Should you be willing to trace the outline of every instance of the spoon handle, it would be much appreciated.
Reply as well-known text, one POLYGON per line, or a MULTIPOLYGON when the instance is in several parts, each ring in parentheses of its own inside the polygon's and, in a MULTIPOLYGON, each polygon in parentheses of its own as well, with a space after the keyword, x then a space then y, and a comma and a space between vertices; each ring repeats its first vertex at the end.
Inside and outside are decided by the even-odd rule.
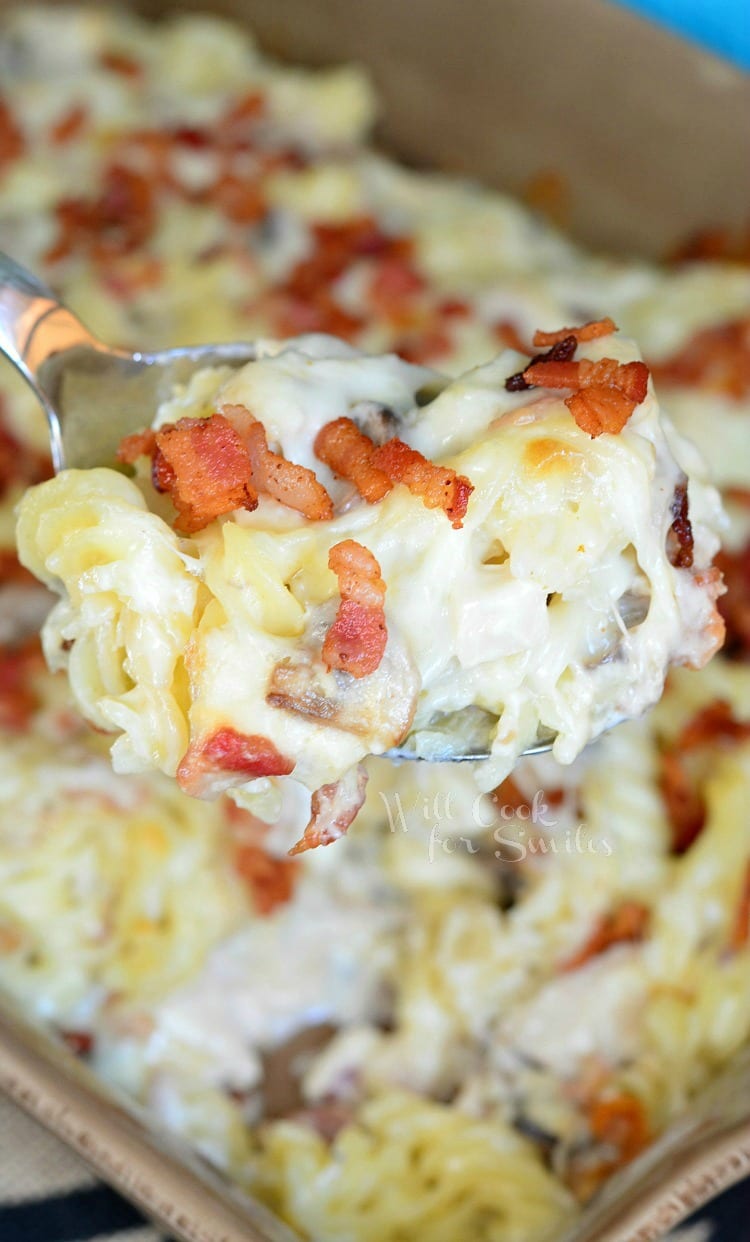
POLYGON ((43 363, 60 351, 79 345, 85 345, 99 349, 103 348, 71 311, 61 303, 54 293, 30 272, 0 250, 0 351, 13 363, 29 384, 45 410, 48 419, 53 457, 57 461, 56 452, 61 453, 61 434, 58 416, 39 377, 39 370, 43 363))

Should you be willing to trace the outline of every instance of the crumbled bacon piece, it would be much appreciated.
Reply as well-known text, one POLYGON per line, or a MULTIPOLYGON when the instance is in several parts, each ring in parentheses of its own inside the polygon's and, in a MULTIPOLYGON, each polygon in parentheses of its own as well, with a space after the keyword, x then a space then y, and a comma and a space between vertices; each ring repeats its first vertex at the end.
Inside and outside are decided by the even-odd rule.
POLYGON ((457 474, 452 468, 435 465, 418 452, 396 437, 375 448, 372 463, 395 483, 402 483, 429 508, 442 508, 455 528, 460 528, 467 509, 469 499, 474 489, 468 479, 457 474))
POLYGON ((582 946, 560 964, 560 970, 566 972, 577 969, 590 960, 617 944, 638 942, 645 936, 650 916, 648 908, 638 901, 624 901, 612 911, 601 916, 591 933, 582 946))
POLYGON ((521 790, 513 776, 509 775, 492 791, 491 800, 504 817, 510 812, 518 814, 521 819, 531 819, 536 804, 540 796, 545 810, 551 808, 560 806, 565 799, 565 790, 560 787, 555 787, 550 790, 541 791, 530 800, 521 790))
POLYGON ((244 226, 258 222, 267 214, 268 206, 261 187, 255 179, 229 172, 223 172, 211 189, 211 199, 222 213, 233 223, 244 226))
POLYGON ((291 856, 331 843, 345 834, 364 802, 368 776, 363 764, 352 768, 339 780, 323 786, 312 795, 311 816, 302 836, 288 852, 291 856))
POLYGON ((687 480, 683 480, 676 485, 671 511, 673 519, 668 538, 668 558, 673 567, 684 568, 691 568, 693 564, 694 544, 692 526, 689 516, 689 510, 687 480))
POLYGON ((79 135, 85 126, 89 114, 84 104, 78 104, 73 106, 58 119, 52 126, 50 130, 50 141, 57 146, 65 145, 79 135))
POLYGON ((671 836, 671 852, 676 855, 683 855, 699 836, 705 824, 706 806, 701 792, 680 755, 671 748, 664 751, 660 756, 658 784, 667 815, 671 836))
POLYGON ((678 752, 689 751, 707 743, 714 744, 724 742, 732 744, 740 743, 750 738, 750 721, 741 721, 735 717, 730 703, 722 699, 716 699, 701 709, 684 725, 675 742, 675 747, 678 752))
POLYGON ((55 210, 60 232, 57 240, 44 256, 47 262, 56 262, 79 250, 87 251, 95 261, 107 263, 115 256, 132 253, 144 245, 150 238, 156 225, 157 216, 154 190, 149 177, 115 162, 106 171, 101 193, 95 201, 76 198, 66 198, 57 203, 55 210))
POLYGON ((76 1056, 81 1058, 89 1056, 93 1050, 94 1044, 94 1037, 91 1032, 80 1030, 62 1029, 58 1032, 67 1046, 76 1056))
POLYGON ((378 503, 396 483, 402 483, 429 508, 442 508, 456 529, 461 527, 473 486, 466 477, 458 475, 452 468, 435 465, 395 436, 378 447, 348 418, 340 418, 324 426, 316 437, 315 452, 334 472, 352 482, 368 503, 378 503))
POLYGON ((24 138, 23 133, 10 107, 0 95, 0 176, 11 163, 22 155, 24 150, 24 138))
POLYGON ((250 888, 255 908, 259 914, 264 916, 271 913, 276 907, 289 901, 293 894, 297 873, 297 867, 294 861, 288 858, 276 858, 267 852, 259 842, 239 840, 234 847, 234 868, 250 888))
POLYGON ((666 360, 653 364, 651 368, 657 385, 694 386, 737 399, 743 399, 750 395, 750 317, 744 317, 705 328, 697 332, 684 347, 666 360))
POLYGON ((379 666, 387 643, 387 630, 383 603, 386 590, 378 562, 370 550, 352 539, 347 539, 333 546, 329 551, 328 565, 338 578, 341 601, 335 618, 325 637, 322 652, 323 661, 329 669, 335 668, 349 673, 357 679, 373 673, 379 666))
POLYGON ((377 503, 391 490, 394 484, 387 474, 375 466, 373 460, 376 448, 372 440, 359 429, 352 419, 343 417, 324 425, 319 432, 314 443, 314 450, 319 459, 330 468, 333 473, 353 483, 362 497, 369 503, 377 503))
POLYGON ((227 725, 191 743, 177 770, 177 782, 183 791, 193 797, 210 798, 232 785, 258 778, 289 775, 294 769, 294 761, 281 754, 271 739, 262 735, 244 734, 227 725), (228 774, 236 780, 215 780, 218 774, 228 774))
POLYGON ((153 457, 156 451, 156 434, 151 428, 124 437, 119 446, 116 454, 117 460, 125 464, 134 464, 141 456, 148 456, 153 457))
POLYGON ((221 118, 218 127, 219 138, 225 140, 229 139, 235 142, 242 138, 247 138, 248 130, 264 115, 266 108, 265 95, 260 91, 254 89, 246 92, 230 103, 221 118))
POLYGON ((162 282, 164 275, 164 265, 163 260, 147 253, 119 256, 113 255, 106 265, 100 268, 100 281, 118 300, 129 301, 145 290, 157 288, 162 282))
POLYGON ((609 357, 595 361, 584 359, 568 362, 553 360, 530 364, 523 376, 534 386, 556 389, 568 388, 578 390, 592 387, 608 387, 615 388, 636 405, 643 401, 647 395, 648 369, 643 362, 633 361, 623 364, 609 357))
POLYGON ((611 318, 607 317, 600 320, 590 321, 578 327, 570 328, 563 328, 556 331, 548 331, 538 330, 534 333, 533 346, 540 348, 548 348, 572 336, 580 343, 596 339, 616 332, 617 328, 611 318))
POLYGON ((268 915, 278 906, 287 902, 292 897, 299 872, 298 863, 288 858, 277 858, 266 850, 264 843, 269 826, 245 809, 238 806, 228 797, 224 802, 224 809, 230 832, 234 869, 250 890, 256 911, 261 915, 268 915))
POLYGON ((632 1161, 650 1142, 651 1136, 648 1118, 643 1102, 632 1094, 622 1091, 615 1094, 602 1095, 586 1103, 586 1118, 592 1138, 603 1150, 602 1155, 583 1149, 572 1156, 565 1178, 567 1184, 580 1203, 586 1203, 608 1178, 620 1168, 632 1161))
POLYGON ((168 492, 177 512, 176 528, 185 533, 193 533, 203 528, 217 517, 241 508, 252 510, 257 507, 257 496, 251 482, 251 463, 247 448, 236 430, 222 414, 216 414, 208 418, 184 418, 165 426, 155 433, 155 448, 152 477, 157 490, 168 492))
POLYGON ((726 700, 717 699, 700 709, 683 727, 679 734, 660 754, 659 787, 666 809, 671 831, 671 851, 679 856, 687 851, 705 826, 706 806, 696 770, 694 755, 700 748, 709 745, 715 748, 736 745, 750 739, 750 722, 738 720, 734 715, 730 704, 726 700))
POLYGON ((125 53, 112 50, 101 52, 99 59, 100 66, 108 71, 128 79, 136 80, 142 76, 142 68, 138 61, 125 53))
POLYGON ((410 238, 385 235, 372 217, 364 216, 338 224, 317 224, 312 227, 313 250, 311 255, 298 263, 286 281, 267 298, 264 305, 281 335, 298 334, 302 332, 326 332, 348 339, 354 338, 363 327, 364 320, 338 306, 331 287, 353 264, 368 258, 378 267, 387 263, 406 263, 411 259, 414 247, 410 238))
POLYGON ((524 379, 529 385, 554 389, 571 389, 571 395, 564 400, 579 427, 593 438, 605 432, 616 434, 622 430, 636 407, 646 398, 649 372, 644 363, 635 361, 624 364, 608 357, 597 361, 583 359, 577 362, 550 360, 532 363, 523 373, 524 379))
MULTIPOLYGON (((577 348, 577 341, 574 335, 568 335, 556 343, 545 353, 532 357, 529 367, 510 376, 505 382, 506 390, 512 392, 527 391, 534 385, 526 379, 526 371, 530 367, 541 363, 554 362, 566 362, 572 360, 577 348)), ((523 346, 519 339, 506 338, 503 342, 510 344, 512 348, 517 348, 520 344, 519 352, 528 352, 523 346)))
POLYGON ((327 520, 333 516, 333 505, 329 495, 312 470, 288 460, 269 449, 264 426, 243 406, 234 404, 222 407, 222 413, 230 422, 241 438, 249 455, 252 484, 256 491, 265 493, 286 506, 300 512, 307 518, 314 521, 327 520))
POLYGON ((443 325, 428 322, 419 330, 411 332, 404 338, 395 342, 394 351, 406 361, 415 365, 427 366, 432 364, 449 354, 452 346, 452 337, 443 325))
POLYGON ((426 287, 426 282, 410 260, 396 257, 387 257, 378 263, 370 280, 367 293, 370 305, 377 314, 382 315, 394 328, 411 326, 414 314, 413 303, 416 296, 423 293, 426 287))
POLYGON ((539 214, 557 228, 567 233, 571 230, 571 189, 568 179, 556 169, 542 169, 531 176, 522 188, 521 195, 522 201, 533 211, 539 214))
POLYGON ((589 1122, 592 1133, 597 1140, 617 1149, 619 1157, 616 1166, 629 1162, 647 1145, 649 1135, 647 1119, 643 1103, 636 1097, 626 1093, 615 1096, 609 1096, 595 1101, 589 1110, 589 1122))
POLYGON ((730 949, 734 952, 741 952, 750 942, 750 860, 746 865, 743 883, 740 894, 740 899, 730 936, 730 949))
POLYGON ((38 637, 34 636, 20 645, 0 646, 0 728, 15 732, 23 732, 40 703, 34 685, 34 677, 42 671, 44 662, 38 637))
POLYGON ((726 642, 723 654, 733 659, 742 660, 750 660, 750 540, 740 550, 733 552, 722 550, 716 555, 715 566, 723 575, 727 590, 718 607, 726 625, 726 642))
MULTIPOLYGON (((505 347, 512 349, 519 353, 531 355, 532 351, 521 337, 518 327, 512 320, 501 320, 494 324, 493 331, 499 343, 505 347)), ((512 381, 512 385, 508 391, 521 390, 528 388, 520 372, 506 380, 506 389, 512 381), (521 380, 521 388, 516 389, 517 382, 521 380)), ((545 355, 539 355, 537 360, 541 360, 545 355)))
POLYGON ((750 225, 734 233, 725 228, 713 228, 700 231, 689 237, 667 256, 667 262, 676 264, 699 261, 706 262, 731 262, 750 264, 750 225))

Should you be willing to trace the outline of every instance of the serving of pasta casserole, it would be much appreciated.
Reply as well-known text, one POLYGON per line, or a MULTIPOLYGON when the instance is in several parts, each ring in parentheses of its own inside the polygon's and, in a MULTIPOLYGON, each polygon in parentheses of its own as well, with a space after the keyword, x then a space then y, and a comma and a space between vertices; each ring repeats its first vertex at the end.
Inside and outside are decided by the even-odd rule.
POLYGON ((4 370, 0 432, 0 984, 113 1081, 314 1242, 537 1242, 557 1236, 606 1180, 658 1136, 750 1038, 750 271, 697 242, 665 266, 590 256, 521 205, 456 179, 403 170, 366 146, 376 103, 360 70, 300 71, 264 59, 245 31, 208 17, 175 17, 152 27, 115 11, 24 7, 5 14, 0 29, 0 246, 41 274, 104 339, 131 348, 243 339, 259 341, 257 358, 238 374, 205 372, 144 421, 144 436, 123 449, 124 466, 49 479, 42 417, 13 375, 4 370), (215 513, 181 489, 179 448, 217 430, 251 456, 252 473, 215 513), (582 378, 607 358, 609 379, 636 365, 649 378, 618 429, 580 425, 582 378), (318 791, 347 780, 352 768, 360 814, 333 848, 291 854, 318 791), (484 765, 400 764, 367 756, 409 736, 420 753, 438 757, 451 730, 473 729, 477 714, 491 717, 492 759, 484 765), (14 551, 14 508, 20 510, 21 558, 61 594, 44 631, 47 658, 71 679, 47 671, 38 639, 13 633, 14 622, 49 606, 14 551), (299 770, 238 767, 229 730, 266 739, 299 770), (374 626, 345 643, 337 626, 351 569, 374 626), (542 726, 557 732, 556 753, 512 762, 542 726), (655 708, 582 747, 617 715, 634 716, 659 696, 668 662, 667 688, 655 708), (278 461, 297 464, 293 496, 332 510, 295 510, 278 461), (622 623, 623 600, 650 604, 632 631, 622 623), (368 500, 374 469, 385 491, 368 500))

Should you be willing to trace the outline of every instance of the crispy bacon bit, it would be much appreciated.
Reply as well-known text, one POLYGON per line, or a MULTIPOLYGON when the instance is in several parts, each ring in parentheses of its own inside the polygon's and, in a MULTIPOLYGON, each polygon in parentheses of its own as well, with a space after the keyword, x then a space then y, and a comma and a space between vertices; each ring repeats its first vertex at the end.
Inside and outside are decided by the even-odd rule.
POLYGON ((593 387, 615 388, 637 405, 646 398, 649 370, 643 362, 634 361, 623 364, 614 359, 605 358, 597 361, 582 359, 576 362, 566 362, 555 360, 531 363, 524 373, 524 377, 530 385, 554 389, 568 389, 578 390, 593 387))
POLYGON ((59 1034, 67 1046, 76 1056, 81 1058, 89 1056, 93 1050, 94 1044, 94 1037, 91 1032, 76 1030, 60 1029, 59 1034))
POLYGON ((263 191, 256 180, 225 171, 216 181, 211 191, 211 198, 220 211, 233 223, 244 226, 258 222, 267 214, 268 207, 263 191))
MULTIPOLYGON (((534 356, 531 360, 529 367, 548 362, 569 362, 573 357, 577 348, 577 341, 574 335, 569 335, 557 342, 545 353, 534 356)), ((534 385, 526 379, 525 370, 508 377, 505 383, 506 390, 512 392, 526 391, 534 385)), ((508 341, 512 348, 517 348, 520 342, 508 341)), ((518 352, 528 352, 523 346, 518 352)))
POLYGON ((695 752, 704 746, 729 747, 750 739, 750 722, 738 720, 734 715, 730 704, 724 700, 718 699, 700 709, 684 726, 676 738, 663 751, 660 757, 659 786, 666 810, 672 834, 671 845, 672 854, 680 855, 686 852, 697 838, 705 825, 706 806, 696 769, 695 752))
POLYGON ((113 258, 136 251, 149 240, 155 227, 157 217, 154 190, 149 178, 120 164, 113 164, 107 169, 101 194, 94 202, 76 198, 62 199, 55 208, 59 229, 58 239, 46 253, 45 260, 52 263, 65 258, 75 251, 88 252, 94 260, 105 264, 113 258))
POLYGON ((257 842, 239 840, 234 849, 234 868, 250 888, 255 908, 260 915, 268 915, 278 906, 287 902, 292 896, 297 876, 297 867, 293 860, 287 858, 281 859, 273 857, 257 842))
POLYGON ((24 146, 24 139, 22 131, 9 105, 0 96, 0 176, 11 163, 23 154, 24 146))
POLYGON ((120 76, 134 80, 140 78, 142 74, 142 67, 133 57, 121 52, 111 50, 102 52, 99 58, 100 65, 105 69, 120 76))
POLYGON ((465 476, 459 476, 452 468, 435 465, 395 436, 378 447, 348 418, 342 418, 325 425, 316 437, 315 452, 335 473, 351 481, 368 503, 376 503, 387 494, 395 483, 402 483, 429 508, 442 508, 456 529, 461 527, 473 486, 465 476))
POLYGON ((372 440, 359 429, 352 419, 343 417, 324 425, 319 432, 314 443, 314 450, 319 459, 330 468, 333 473, 353 483, 362 497, 369 503, 377 503, 391 490, 394 484, 387 474, 375 466, 373 461, 376 447, 372 440))
POLYGON ((338 305, 332 292, 332 286, 352 265, 364 259, 371 259, 379 265, 390 261, 407 262, 412 258, 414 246, 410 238, 385 235, 372 217, 364 216, 338 224, 317 224, 313 226, 314 249, 311 255, 298 263, 285 283, 269 297, 266 308, 276 325, 276 330, 283 335, 320 331, 351 339, 363 328, 364 319, 351 314, 338 305))
POLYGON ((593 930, 582 946, 560 964, 560 970, 564 972, 573 971, 618 943, 634 943, 642 940, 646 933, 650 916, 648 908, 641 903, 634 901, 624 901, 620 906, 600 918, 593 930))
POLYGON ((750 395, 750 316, 699 330, 684 347, 667 360, 653 364, 651 368, 657 385, 694 386, 737 399, 743 399, 750 395))
POLYGON ((299 872, 298 864, 288 858, 276 858, 263 847, 269 826, 246 810, 238 806, 228 797, 223 804, 230 830, 235 870, 250 889, 256 911, 262 915, 266 915, 291 898, 299 872))
POLYGON ((38 637, 34 636, 21 644, 12 646, 0 646, 0 728, 15 732, 23 732, 40 703, 34 685, 34 677, 42 671, 44 662, 38 637))
POLYGON ((725 228, 713 228, 700 231, 687 238, 684 242, 667 256, 667 262, 678 264, 687 262, 702 261, 714 262, 718 261, 750 264, 750 223, 742 229, 735 233, 725 228))
POLYGON ((530 800, 521 790, 513 776, 509 775, 493 791, 491 795, 492 802, 501 812, 506 814, 511 813, 518 814, 520 819, 530 819, 540 797, 545 810, 551 807, 559 807, 565 799, 565 790, 559 786, 547 791, 541 791, 530 800))
POLYGON ((750 541, 737 552, 720 551, 715 558, 715 566, 723 575, 727 590, 717 606, 726 624, 726 642, 723 654, 737 660, 750 660, 750 541))
POLYGON ((116 456, 118 461, 127 464, 134 464, 141 456, 148 456, 153 457, 156 451, 156 434, 151 428, 129 435, 122 440, 117 450, 116 456))
POLYGON ((692 527, 689 516, 687 480, 683 480, 676 486, 671 509, 673 520, 668 536, 668 558, 673 567, 684 568, 691 568, 693 564, 694 542, 692 527))
POLYGON ((57 146, 65 145, 79 135, 85 126, 88 114, 86 107, 82 104, 74 105, 53 124, 50 131, 50 141, 57 146))
POLYGON ((556 227, 566 232, 570 232, 571 218, 571 189, 567 178, 556 169, 542 169, 533 175, 522 188, 521 196, 523 201, 531 210, 536 212, 556 227))
POLYGON ((634 1159, 650 1142, 651 1136, 647 1113, 641 1100, 626 1091, 599 1096, 585 1103, 585 1113, 592 1139, 600 1146, 601 1152, 583 1149, 572 1156, 565 1179, 572 1192, 581 1203, 586 1203, 614 1172, 634 1159))
POLYGON ((675 750, 669 749, 660 755, 659 788, 667 814, 671 833, 671 852, 676 855, 683 855, 699 836, 705 824, 706 816, 706 805, 698 785, 692 778, 681 756, 675 750))
POLYGON ((744 879, 741 891, 739 904, 730 937, 730 949, 734 952, 741 952, 750 942, 750 860, 746 865, 744 879))
POLYGON ((523 373, 524 380, 530 385, 554 389, 572 389, 571 395, 564 400, 579 427, 593 438, 605 432, 616 434, 622 430, 634 410, 646 397, 649 372, 644 363, 636 361, 622 364, 613 359, 606 358, 595 362, 585 359, 576 362, 551 360, 532 363, 523 373))
POLYGON ((235 784, 262 777, 290 775, 294 768, 294 762, 279 752, 272 740, 262 735, 243 734, 228 726, 217 729, 207 737, 191 742, 177 770, 176 778, 181 789, 192 797, 211 798, 235 784), (221 779, 221 774, 226 774, 237 779, 221 779))
POLYGON ((623 1093, 617 1096, 600 1099, 592 1105, 589 1115, 589 1122, 592 1133, 597 1140, 617 1149, 619 1156, 617 1166, 631 1161, 646 1145, 649 1137, 647 1119, 643 1103, 633 1095, 623 1093))
MULTIPOLYGON (((499 343, 505 347, 512 349, 519 353, 531 355, 532 351, 521 337, 518 327, 512 320, 501 320, 493 325, 493 332, 499 343)), ((515 381, 522 379, 522 372, 510 378, 515 381)))
POLYGON ((617 328, 611 318, 606 317, 600 320, 590 321, 578 327, 561 329, 556 331, 548 332, 538 330, 534 333, 533 346, 540 348, 548 348, 566 339, 570 336, 574 336, 578 344, 616 333, 617 328))
POLYGON ((220 121, 219 130, 220 135, 235 140, 239 137, 245 135, 248 127, 255 124, 265 113, 265 98, 262 92, 257 90, 250 90, 229 104, 220 121))
POLYGON ((4 922, 0 922, 0 956, 8 956, 18 951, 22 946, 24 942, 24 937, 19 928, 15 924, 4 922))
POLYGON ((603 433, 618 434, 625 426, 635 407, 635 403, 617 389, 600 386, 592 386, 570 396, 565 402, 572 414, 577 425, 593 439, 603 433))
POLYGON ((328 668, 348 672, 357 679, 373 673, 379 666, 387 643, 387 630, 383 603, 386 590, 378 562, 370 550, 354 540, 348 539, 333 546, 329 551, 328 565, 338 578, 341 601, 334 621, 326 635, 321 657, 328 668))
POLYGON ((300 840, 288 851, 291 856, 331 843, 345 834, 364 802, 368 775, 363 765, 359 764, 348 771, 341 780, 323 786, 312 795, 311 817, 300 840))
POLYGON ((395 483, 404 483, 414 495, 418 495, 427 508, 442 508, 455 528, 460 528, 467 509, 469 498, 474 489, 468 479, 457 474, 453 469, 436 465, 396 437, 376 448, 373 457, 373 464, 395 483))
POLYGON ((230 422, 220 413, 204 419, 184 418, 155 432, 156 451, 153 460, 152 477, 157 490, 169 493, 178 514, 174 527, 185 533, 193 533, 203 528, 217 517, 241 508, 251 510, 257 507, 257 496, 251 482, 251 463, 247 448, 230 422))
POLYGON ((314 521, 327 520, 333 516, 333 505, 329 495, 312 470, 288 460, 269 449, 264 426, 244 406, 236 404, 222 407, 222 415, 227 418, 243 441, 249 455, 252 485, 256 491, 265 493, 286 506, 300 512, 307 518, 314 521))
POLYGON ((750 721, 741 721, 735 717, 730 703, 722 699, 717 699, 701 709, 687 722, 676 739, 675 748, 680 752, 693 750, 702 745, 722 743, 737 744, 750 739, 750 721))

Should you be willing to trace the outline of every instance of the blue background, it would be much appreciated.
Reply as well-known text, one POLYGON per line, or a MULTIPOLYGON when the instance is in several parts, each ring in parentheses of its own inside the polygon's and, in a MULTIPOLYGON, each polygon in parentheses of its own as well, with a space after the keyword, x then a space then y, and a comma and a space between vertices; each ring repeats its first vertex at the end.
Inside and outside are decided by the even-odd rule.
POLYGON ((653 19, 750 70, 750 0, 616 0, 621 4, 645 16, 653 19))

